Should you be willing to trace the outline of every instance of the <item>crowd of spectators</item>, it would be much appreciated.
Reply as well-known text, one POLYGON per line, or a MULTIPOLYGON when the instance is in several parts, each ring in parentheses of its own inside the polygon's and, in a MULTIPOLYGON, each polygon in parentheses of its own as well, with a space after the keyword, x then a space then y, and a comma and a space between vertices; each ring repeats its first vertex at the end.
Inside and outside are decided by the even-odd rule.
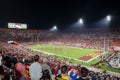
MULTIPOLYGON (((44 55, 44 54, 40 52, 34 51, 24 46, 28 45, 32 45, 35 43, 50 43, 59 45, 74 46, 76 47, 95 48, 103 49, 105 40, 107 41, 105 42, 110 44, 106 45, 107 46, 111 46, 113 42, 117 41, 115 40, 120 40, 120 32, 107 32, 97 31, 77 32, 73 32, 71 33, 67 31, 61 31, 53 32, 42 30, 23 30, 5 29, 0 29, 0 80, 45 80, 120 80, 120 78, 114 75, 109 75, 109 73, 102 73, 88 70, 86 67, 82 67, 81 65, 76 65, 70 62, 62 61, 57 59, 56 56, 44 55), (21 42, 22 45, 17 45, 9 44, 6 42, 11 40, 21 42)), ((111 54, 111 56, 113 55, 115 54, 111 54)))
POLYGON ((116 56, 111 59, 108 63, 109 66, 112 67, 116 68, 120 68, 120 53, 117 53, 116 56))
POLYGON ((5 41, 9 41, 11 40, 21 42, 38 42, 38 43, 42 42, 47 43, 45 42, 61 45, 65 45, 78 47, 95 48, 103 49, 104 47, 104 42, 106 45, 106 47, 113 46, 113 44, 115 41, 119 41, 120 39, 120 32, 118 31, 112 31, 114 32, 99 30, 100 29, 96 30, 87 30, 83 32, 84 31, 79 32, 75 32, 63 31, 59 31, 53 32, 46 30, 24 30, 8 29, 0 29, 0 41, 4 42, 5 41))
POLYGON ((0 52, 0 79, 3 80, 37 80, 119 80, 120 78, 116 77, 117 76, 110 75, 106 73, 98 72, 91 71, 86 68, 87 67, 83 67, 80 65, 76 65, 71 62, 67 62, 59 60, 54 56, 46 55, 40 53, 37 55, 33 53, 37 53, 31 50, 24 48, 20 48, 20 46, 19 45, 15 45, 2 42, 0 44, 1 47, 0 52))

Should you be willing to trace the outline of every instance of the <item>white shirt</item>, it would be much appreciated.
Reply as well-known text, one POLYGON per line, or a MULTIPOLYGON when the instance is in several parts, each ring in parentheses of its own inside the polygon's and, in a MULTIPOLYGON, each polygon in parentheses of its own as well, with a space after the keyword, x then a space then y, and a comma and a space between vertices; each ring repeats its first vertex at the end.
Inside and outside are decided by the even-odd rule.
POLYGON ((31 64, 30 68, 30 72, 31 80, 40 80, 40 79, 42 76, 42 67, 40 63, 36 62, 35 62, 31 64))
POLYGON ((0 67, 2 64, 2 56, 0 54, 0 67))

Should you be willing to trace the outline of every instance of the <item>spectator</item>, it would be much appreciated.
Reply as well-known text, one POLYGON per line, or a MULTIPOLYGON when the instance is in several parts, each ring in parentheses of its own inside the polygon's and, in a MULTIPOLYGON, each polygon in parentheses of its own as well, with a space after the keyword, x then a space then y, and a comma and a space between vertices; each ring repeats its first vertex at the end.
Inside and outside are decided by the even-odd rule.
POLYGON ((39 62, 40 57, 37 55, 36 56, 35 54, 34 59, 35 62, 31 64, 30 68, 30 72, 31 80, 39 80, 42 76, 42 67, 40 63, 39 62))
POLYGON ((51 68, 50 67, 47 63, 48 62, 46 58, 43 58, 42 70, 44 73, 44 70, 49 70, 50 76, 52 76, 51 68))
POLYGON ((15 65, 16 76, 16 80, 26 80, 25 75, 25 67, 22 63, 22 58, 19 58, 19 62, 16 64, 15 65))
POLYGON ((2 64, 2 55, 0 53, 0 67, 2 64))
POLYGON ((0 53, 0 80, 2 80, 2 77, 4 70, 2 66, 2 55, 0 53))
POLYGON ((43 71, 43 75, 41 79, 39 80, 55 80, 53 79, 52 79, 48 69, 47 69, 43 71))
POLYGON ((9 55, 6 55, 3 59, 4 64, 9 68, 13 68, 13 63, 9 55))
POLYGON ((67 74, 68 70, 67 72, 67 66, 62 66, 61 69, 61 74, 60 74, 57 76, 56 76, 55 80, 71 80, 71 79, 67 74))
POLYGON ((77 71, 78 70, 72 69, 68 72, 68 75, 73 79, 71 80, 76 80, 78 77, 77 71))
POLYGON ((80 77, 76 80, 89 80, 88 76, 89 70, 87 68, 83 67, 81 69, 81 77, 80 77))

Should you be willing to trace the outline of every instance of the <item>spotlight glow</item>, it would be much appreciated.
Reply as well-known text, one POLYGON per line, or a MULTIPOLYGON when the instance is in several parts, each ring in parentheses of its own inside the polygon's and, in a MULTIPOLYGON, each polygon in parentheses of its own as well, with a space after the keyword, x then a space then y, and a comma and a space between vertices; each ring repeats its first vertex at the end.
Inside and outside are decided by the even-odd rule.
POLYGON ((53 26, 50 30, 51 31, 57 31, 57 26, 53 26))
POLYGON ((57 30, 57 26, 54 26, 53 29, 56 30, 57 30))
POLYGON ((79 23, 82 24, 83 24, 83 19, 81 19, 83 18, 79 19, 79 23))
POLYGON ((109 21, 111 21, 111 16, 109 14, 107 17, 106 15, 106 20, 109 21))

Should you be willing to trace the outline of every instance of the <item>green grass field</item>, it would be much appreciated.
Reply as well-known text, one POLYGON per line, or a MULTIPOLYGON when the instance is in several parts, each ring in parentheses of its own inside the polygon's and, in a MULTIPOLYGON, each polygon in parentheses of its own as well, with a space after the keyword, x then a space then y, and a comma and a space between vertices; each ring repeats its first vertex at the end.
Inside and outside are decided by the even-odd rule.
POLYGON ((44 45, 40 45, 34 46, 31 48, 34 49, 39 50, 51 53, 58 55, 69 57, 77 59, 81 57, 89 54, 94 52, 96 50, 94 49, 86 49, 80 48, 76 48, 65 46, 60 46, 54 45, 48 44, 50 45, 45 44, 44 45))
MULTIPOLYGON (((52 53, 54 54, 63 56, 68 57, 75 59, 77 59, 81 57, 89 54, 94 52, 95 51, 97 50, 95 49, 89 49, 77 48, 65 46, 60 46, 49 44, 40 44, 42 45, 37 45, 30 47, 32 49, 45 52, 52 53)), ((96 58, 89 62, 84 62, 80 61, 72 60, 72 62, 76 64, 80 64, 86 66, 93 67, 93 63, 94 64, 100 61, 102 59, 99 57, 97 58, 96 58)), ((116 72, 120 73, 120 70, 118 69, 112 68, 107 66, 103 66, 97 65, 97 67, 101 67, 98 69, 108 70, 109 71, 116 72)), ((64 60, 63 57, 58 57, 58 59, 64 60)), ((71 59, 68 58, 67 61, 71 61, 71 59)), ((103 64, 107 65, 104 63, 103 63, 103 64)))

